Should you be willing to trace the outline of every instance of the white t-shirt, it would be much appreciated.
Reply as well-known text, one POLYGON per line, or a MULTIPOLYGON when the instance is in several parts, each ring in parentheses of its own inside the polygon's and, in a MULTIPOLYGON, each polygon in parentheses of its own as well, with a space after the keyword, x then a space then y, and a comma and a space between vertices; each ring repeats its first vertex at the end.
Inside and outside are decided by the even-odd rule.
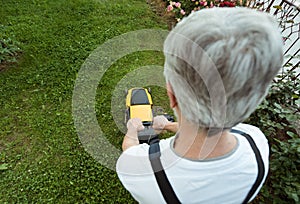
MULTIPOLYGON (((174 137, 160 141, 161 157, 161 162, 170 183, 181 203, 209 203, 224 204, 231 203, 235 204, 242 203, 250 190, 256 179, 258 171, 255 155, 249 143, 245 137, 238 134, 233 133, 236 137, 238 142, 236 148, 227 154, 217 158, 201 160, 192 160, 183 158, 176 154, 173 148, 174 137)), ((119 178, 124 186, 139 203, 147 203, 152 204, 165 203, 152 170, 148 155, 149 145, 145 144, 141 144, 129 148, 122 153, 117 163, 117 171, 119 178)), ((240 124, 232 129, 240 130, 250 135, 254 140, 261 154, 265 167, 265 172, 264 181, 268 172, 268 166, 269 148, 267 140, 262 132, 257 128, 253 126, 245 124, 240 124)), ((252 198, 257 194, 259 189, 252 198)))

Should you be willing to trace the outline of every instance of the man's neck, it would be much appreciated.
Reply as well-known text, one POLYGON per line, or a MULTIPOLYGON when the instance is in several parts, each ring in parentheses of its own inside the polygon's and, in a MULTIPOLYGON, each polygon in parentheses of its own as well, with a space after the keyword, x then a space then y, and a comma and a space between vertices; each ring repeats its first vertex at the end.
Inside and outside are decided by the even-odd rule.
POLYGON ((206 159, 219 157, 227 154, 233 150, 237 144, 236 137, 230 134, 229 130, 224 130, 224 131, 212 136, 207 136, 207 130, 203 129, 199 129, 192 126, 188 124, 181 124, 179 131, 175 140, 174 146, 175 152, 185 158, 201 160, 206 159))

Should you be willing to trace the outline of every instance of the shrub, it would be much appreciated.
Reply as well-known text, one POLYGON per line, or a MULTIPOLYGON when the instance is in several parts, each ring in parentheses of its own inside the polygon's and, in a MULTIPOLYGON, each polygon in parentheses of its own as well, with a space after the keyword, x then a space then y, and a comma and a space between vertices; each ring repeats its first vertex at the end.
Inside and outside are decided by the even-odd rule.
MULTIPOLYGON (((250 117, 246 122, 250 123, 259 127, 267 135, 270 145, 270 168, 268 178, 260 194, 255 201, 255 203, 270 203, 271 201, 274 203, 298 203, 300 193, 299 172, 300 160, 299 162, 300 152, 299 123, 300 121, 300 96, 299 92, 300 88, 300 79, 294 77, 294 73, 292 76, 287 78, 285 77, 285 80, 279 80, 273 84, 267 97, 254 113, 250 117)), ((282 75, 283 78, 286 75, 282 75)))

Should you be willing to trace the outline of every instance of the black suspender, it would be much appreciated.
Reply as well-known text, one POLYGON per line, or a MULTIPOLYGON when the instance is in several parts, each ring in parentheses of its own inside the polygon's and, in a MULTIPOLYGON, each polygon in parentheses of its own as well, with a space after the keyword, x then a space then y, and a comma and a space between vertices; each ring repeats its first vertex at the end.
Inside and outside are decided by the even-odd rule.
POLYGON ((258 174, 254 184, 253 185, 245 199, 244 198, 243 204, 244 204, 248 203, 251 198, 254 194, 258 188, 260 184, 261 184, 264 177, 265 171, 264 163, 263 162, 260 152, 251 136, 244 132, 237 130, 231 130, 231 132, 240 134, 244 136, 247 139, 251 146, 253 150, 254 151, 258 166, 258 174))
MULTIPOLYGON (((159 142, 154 143, 150 144, 149 151, 149 157, 153 171, 157 182, 162 194, 165 200, 168 204, 180 204, 180 202, 175 193, 166 175, 161 163, 160 158, 161 154, 160 151, 159 142)), ((231 132, 240 134, 244 136, 248 141, 255 154, 258 166, 258 174, 254 184, 253 185, 246 197, 242 203, 243 204, 245 204, 249 202, 249 201, 256 191, 261 183, 264 177, 265 171, 264 165, 260 152, 251 136, 244 132, 237 130, 231 130, 231 132)))
POLYGON ((161 154, 160 151, 159 142, 155 142, 157 143, 150 144, 149 153, 149 157, 154 174, 159 187, 163 196, 165 200, 168 204, 180 204, 180 202, 175 193, 166 175, 161 163, 160 158, 161 154))

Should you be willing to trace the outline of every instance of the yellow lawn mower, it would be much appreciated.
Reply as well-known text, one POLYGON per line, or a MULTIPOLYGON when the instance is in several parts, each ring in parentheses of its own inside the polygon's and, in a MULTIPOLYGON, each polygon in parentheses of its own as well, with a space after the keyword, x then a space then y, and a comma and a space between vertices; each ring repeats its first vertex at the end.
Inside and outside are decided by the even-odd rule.
MULTIPOLYGON (((158 141, 158 135, 157 135, 152 127, 153 119, 155 114, 153 110, 153 103, 150 89, 142 88, 132 88, 126 91, 126 103, 125 120, 125 124, 127 124, 127 121, 132 118, 137 118, 141 119, 142 123, 145 126, 144 130, 139 132, 138 134, 138 138, 140 143, 147 143, 149 144, 158 141)), ((167 119, 171 121, 174 121, 173 117, 166 114, 164 114, 167 119)))

